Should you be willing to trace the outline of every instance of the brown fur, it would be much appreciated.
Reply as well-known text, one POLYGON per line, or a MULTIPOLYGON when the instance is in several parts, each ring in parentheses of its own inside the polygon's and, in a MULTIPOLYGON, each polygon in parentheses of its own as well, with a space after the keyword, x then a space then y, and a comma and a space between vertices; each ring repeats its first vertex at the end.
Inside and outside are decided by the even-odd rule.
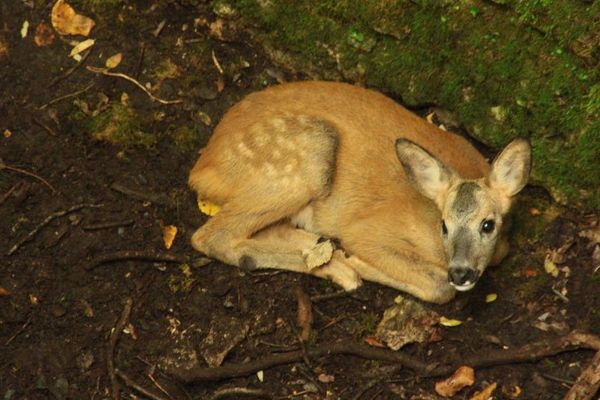
POLYGON ((435 201, 425 198, 407 178, 394 145, 398 138, 405 138, 425 149, 444 165, 465 179, 483 181, 490 171, 490 166, 476 149, 462 137, 446 132, 416 116, 386 97, 376 92, 342 83, 302 82, 277 86, 248 96, 228 111, 190 173, 189 182, 200 198, 221 205, 222 209, 193 235, 192 244, 199 251, 233 265, 251 265, 260 268, 280 268, 330 278, 347 289, 357 288, 363 278, 400 289, 428 301, 441 303, 453 298, 454 290, 447 281, 448 264, 440 235, 440 212, 438 208, 449 195, 443 191, 435 201), (334 249, 331 241, 318 241, 322 236, 337 239, 350 256, 334 249))

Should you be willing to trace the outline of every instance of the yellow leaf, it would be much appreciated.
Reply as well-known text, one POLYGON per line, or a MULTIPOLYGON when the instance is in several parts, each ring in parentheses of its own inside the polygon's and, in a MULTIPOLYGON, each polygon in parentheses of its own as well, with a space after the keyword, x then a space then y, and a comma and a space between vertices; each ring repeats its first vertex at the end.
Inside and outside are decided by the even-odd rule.
POLYGON ((201 212, 205 214, 205 215, 212 216, 216 215, 220 210, 220 206, 217 205, 209 201, 205 200, 198 199, 198 206, 201 212))
POLYGON ((550 255, 547 255, 544 262, 544 268, 546 272, 554 277, 558 277, 560 271, 558 269, 556 265, 551 259, 550 255))
POLYGON ((95 41, 95 39, 87 39, 83 41, 74 46, 70 53, 69 57, 73 57, 81 53, 94 45, 95 41))
POLYGON ((3 136, 6 138, 10 138, 12 136, 12 132, 8 129, 5 129, 3 133, 3 136))
POLYGON ((459 320, 453 319, 449 319, 443 316, 441 316, 440 319, 440 323, 442 326, 451 327, 455 327, 461 325, 463 322, 459 320))
POLYGON ((486 400, 490 399, 497 386, 497 385, 496 381, 485 388, 485 389, 480 392, 478 392, 469 399, 471 400, 486 400))
POLYGON ((176 236, 177 232, 177 227, 172 225, 167 225, 163 227, 163 241, 166 248, 166 249, 170 249, 176 236))
POLYGON ((121 63, 122 59, 122 53, 117 53, 107 59, 105 63, 106 68, 111 69, 115 68, 121 63))
POLYGON ((51 14, 51 21, 53 26, 60 35, 79 35, 88 36, 95 23, 93 20, 87 17, 76 13, 72 7, 63 0, 58 0, 53 6, 51 14))
POLYGON ((467 386, 471 386, 475 382, 474 369, 468 366, 462 366, 456 370, 453 375, 446 379, 445 380, 436 382, 435 387, 436 392, 440 395, 446 397, 451 397, 455 395, 460 390, 467 386))
POLYGON ((494 302, 497 298, 497 294, 495 293, 489 293, 491 294, 487 294, 485 298, 485 302, 488 303, 494 302))

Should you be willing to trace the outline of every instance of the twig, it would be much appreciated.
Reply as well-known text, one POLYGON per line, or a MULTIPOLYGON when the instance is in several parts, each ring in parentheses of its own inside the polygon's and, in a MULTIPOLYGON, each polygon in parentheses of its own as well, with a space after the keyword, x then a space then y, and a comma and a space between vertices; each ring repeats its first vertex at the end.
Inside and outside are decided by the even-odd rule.
POLYGON ((15 172, 32 177, 38 180, 48 187, 49 188, 50 188, 53 193, 57 190, 47 181, 43 178, 36 174, 23 169, 11 166, 4 164, 0 159, 0 171, 5 169, 11 171, 15 172))
POLYGON ((143 387, 137 383, 135 381, 122 371, 118 369, 115 369, 115 374, 129 387, 135 390, 145 396, 153 400, 169 400, 169 398, 163 396, 155 393, 143 387))
POLYGON ((600 351, 598 351, 592 359, 589 365, 585 368, 577 379, 575 383, 564 398, 564 400, 589 400, 593 398, 600 388, 600 351))
POLYGON ((214 51, 213 49, 212 54, 212 59, 215 66, 221 75, 224 75, 224 71, 218 60, 214 51))
MULTIPOLYGON (((187 383, 220 380, 228 378, 247 376, 254 373, 274 366, 293 363, 302 360, 304 356, 303 351, 299 350, 293 352, 273 354, 264 358, 241 364, 229 364, 214 368, 197 367, 190 369, 184 369, 167 366, 164 370, 177 379, 187 383)), ((308 356, 313 359, 317 357, 340 354, 354 355, 363 358, 400 363, 416 371, 427 371, 427 364, 403 353, 368 346, 351 342, 334 342, 323 344, 307 350, 308 356)))
POLYGON ((49 89, 72 74, 85 63, 92 52, 93 48, 86 52, 86 53, 78 63, 63 74, 55 78, 48 86, 49 89))
POLYGON ((128 298, 126 301, 120 317, 110 335, 107 351, 107 369, 111 384, 111 391, 113 399, 116 400, 120 400, 120 390, 116 375, 116 371, 114 361, 115 349, 123 330, 129 319, 132 308, 132 299, 128 298))
POLYGON ((37 226, 24 237, 16 243, 7 251, 6 255, 10 256, 16 252, 23 244, 31 240, 40 230, 46 226, 55 219, 80 210, 84 208, 98 208, 104 206, 101 204, 78 204, 66 210, 57 211, 53 213, 48 216, 37 226))
POLYGON ((31 315, 27 320, 11 337, 5 342, 5 346, 7 346, 18 336, 28 327, 31 322, 31 315))
MULTIPOLYGON (((220 399, 224 397, 234 396, 245 396, 262 398, 267 399, 272 399, 272 396, 267 393, 262 389, 258 389, 238 387, 231 387, 227 388, 222 388, 215 391, 209 400, 216 400, 220 399)), ((234 398, 240 398, 236 397, 234 398)))
POLYGON ((0 197, 0 205, 2 205, 12 194, 21 184, 22 186, 23 181, 20 181, 14 185, 5 193, 0 197))
POLYGON ((109 221, 100 223, 92 224, 86 224, 81 228, 85 231, 90 231, 108 229, 118 227, 129 226, 134 224, 134 219, 127 219, 122 221, 109 221))
POLYGON ((144 86, 140 82, 129 76, 125 74, 121 73, 111 72, 105 69, 88 66, 85 68, 91 72, 107 76, 120 78, 128 81, 134 84, 143 91, 153 100, 158 102, 162 104, 178 104, 183 102, 183 99, 170 100, 166 100, 159 98, 155 96, 144 86))
MULTIPOLYGON (((425 377, 431 377, 448 375, 454 371, 458 365, 469 365, 474 368, 481 368, 514 363, 533 362, 542 358, 577 349, 589 349, 600 350, 600 338, 591 334, 574 331, 561 337, 545 339, 508 350, 495 350, 485 352, 483 356, 469 357, 457 359, 453 364, 439 366, 435 363, 428 364, 414 357, 403 353, 352 342, 340 342, 326 343, 307 350, 308 356, 312 358, 341 354, 352 355, 366 359, 384 361, 402 365, 425 377)), ((193 382, 221 380, 227 378, 247 376, 258 371, 279 365, 292 363, 303 359, 303 351, 296 351, 287 353, 274 354, 264 358, 242 364, 230 364, 215 368, 196 367, 186 370, 167 366, 166 372, 180 380, 189 383, 193 382)))
POLYGON ((56 137, 57 135, 57 133, 52 129, 37 118, 36 117, 32 117, 32 121, 37 125, 44 129, 44 130, 52 136, 56 137))
POLYGON ((109 187, 113 190, 132 198, 145 201, 149 201, 156 204, 172 207, 174 203, 166 196, 149 192, 144 192, 129 188, 121 184, 117 183, 114 183, 109 187))
POLYGON ((346 297, 352 294, 349 292, 345 290, 341 290, 331 293, 329 293, 311 296, 310 299, 313 303, 334 299, 346 297))
POLYGON ((65 95, 59 97, 54 99, 43 105, 38 108, 39 110, 43 110, 49 106, 72 97, 75 97, 87 91, 95 85, 95 84, 96 83, 92 82, 89 84, 84 88, 75 92, 65 95))
POLYGON ((165 262, 178 263, 182 264, 186 262, 186 260, 180 257, 170 254, 160 253, 153 251, 139 250, 141 251, 133 250, 126 250, 124 251, 117 251, 100 255, 84 267, 88 271, 93 269, 100 265, 112 262, 126 260, 141 260, 153 262, 165 262))

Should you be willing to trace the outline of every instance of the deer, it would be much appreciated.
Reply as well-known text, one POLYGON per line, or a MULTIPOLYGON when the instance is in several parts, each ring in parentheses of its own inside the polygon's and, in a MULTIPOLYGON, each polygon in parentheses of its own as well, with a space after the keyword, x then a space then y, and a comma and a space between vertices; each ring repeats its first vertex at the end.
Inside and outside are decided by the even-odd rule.
POLYGON ((468 140, 428 122, 379 92, 345 83, 307 81, 281 84, 250 94, 227 111, 190 171, 188 184, 198 197, 218 205, 220 210, 191 235, 192 247, 206 256, 246 270, 268 268, 292 271, 329 279, 347 291, 355 290, 366 280, 394 288, 428 302, 442 304, 453 299, 457 291, 467 291, 473 288, 488 265, 498 265, 508 253, 508 238, 503 223, 516 195, 527 183, 531 167, 531 147, 528 139, 518 138, 510 142, 490 164, 468 140))

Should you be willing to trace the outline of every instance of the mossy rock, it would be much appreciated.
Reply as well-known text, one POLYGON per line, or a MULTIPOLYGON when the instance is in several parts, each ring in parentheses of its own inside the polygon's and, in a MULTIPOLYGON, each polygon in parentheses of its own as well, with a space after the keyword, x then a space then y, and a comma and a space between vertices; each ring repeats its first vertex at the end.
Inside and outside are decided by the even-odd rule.
POLYGON ((530 137, 534 148, 533 182, 544 185, 557 200, 592 209, 600 209, 600 73, 597 67, 600 62, 600 2, 536 0, 457 1, 359 0, 306 0, 295 2, 280 0, 231 0, 241 17, 259 33, 268 49, 284 50, 286 56, 308 69, 311 77, 331 78, 331 71, 339 72, 340 77, 383 89, 399 97, 408 106, 435 104, 455 112, 470 134, 495 149, 499 149, 511 139, 518 136, 530 137))

